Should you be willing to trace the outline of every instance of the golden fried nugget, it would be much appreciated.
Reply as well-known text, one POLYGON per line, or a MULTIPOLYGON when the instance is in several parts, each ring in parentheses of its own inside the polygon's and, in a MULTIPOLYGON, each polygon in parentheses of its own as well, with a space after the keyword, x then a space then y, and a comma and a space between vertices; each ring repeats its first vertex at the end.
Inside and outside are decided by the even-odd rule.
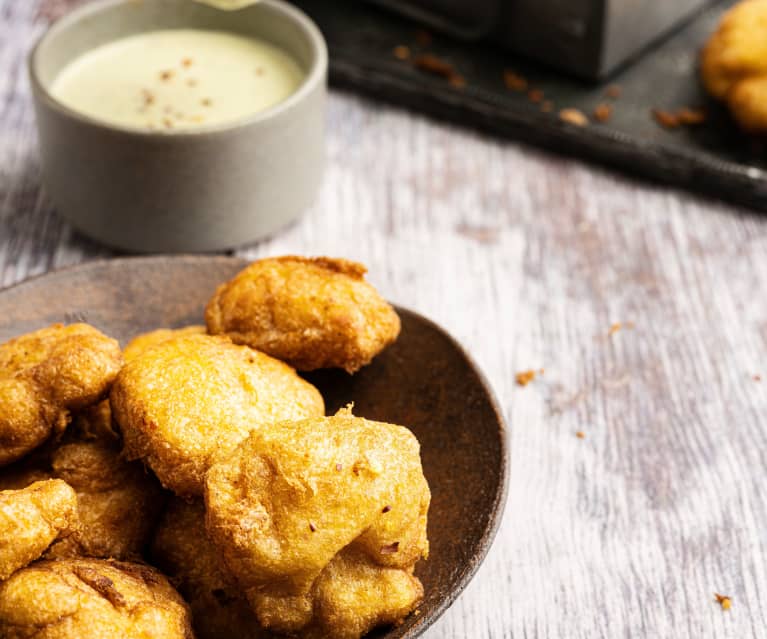
POLYGON ((190 614, 186 604, 162 574, 145 565, 93 559, 70 559, 38 562, 16 573, 0 586, 0 637, 6 639, 193 639, 190 614))
POLYGON ((6 579, 17 570, 37 559, 59 535, 71 533, 77 526, 77 498, 73 489, 62 480, 39 481, 26 488, 19 490, 0 491, 0 581, 6 579))
POLYGON ((76 492, 81 525, 73 534, 54 542, 45 553, 46 558, 86 556, 101 558, 129 559, 138 558, 145 547, 164 503, 165 497, 158 481, 139 464, 125 461, 121 455, 119 440, 102 419, 109 415, 107 402, 106 411, 101 404, 88 413, 88 417, 76 417, 60 446, 44 452, 37 451, 30 457, 0 470, 0 490, 25 488, 37 480, 58 479, 66 481, 76 492))
POLYGON ((189 335, 171 339, 145 352, 126 365, 116 380, 111 395, 112 408, 123 435, 126 455, 131 459, 142 459, 156 474, 164 486, 183 496, 202 495, 205 472, 214 461, 231 453, 250 431, 263 428, 277 421, 324 415, 323 399, 315 387, 302 379, 286 364, 245 346, 234 345, 227 338, 202 335, 189 335))
POLYGON ((340 259, 287 256, 257 261, 238 274, 233 280, 220 286, 206 307, 206 323, 211 334, 227 334, 235 343, 246 344, 287 362, 299 370, 312 370, 322 368, 343 368, 351 374, 366 365, 400 334, 400 321, 395 311, 364 278, 366 270, 363 265, 340 259))
POLYGON ((128 462, 121 458, 119 448, 106 441, 76 441, 64 444, 53 452, 51 462, 53 476, 65 480, 77 493, 81 529, 73 535, 53 544, 46 554, 46 558, 58 558, 84 556, 100 558, 137 559, 149 541, 150 535, 163 506, 164 496, 161 487, 155 478, 147 473, 141 464, 128 462))
POLYGON ((170 502, 155 533, 152 549, 153 562, 172 580, 191 608, 194 629, 198 639, 259 639, 269 636, 259 625, 244 596, 227 570, 208 538, 205 529, 205 519, 204 504, 200 501, 188 502, 174 497, 170 502))
POLYGON ((377 627, 397 624, 409 615, 423 598, 423 586, 410 570, 382 567, 363 552, 352 546, 341 551, 322 572, 312 588, 311 598, 313 602, 314 616, 312 624, 303 634, 308 639, 357 639, 377 627))
POLYGON ((169 339, 186 335, 199 334, 206 334, 207 330, 205 326, 194 325, 178 329, 160 329, 139 335, 129 342, 122 352, 126 362, 134 359, 147 350, 169 339))
POLYGON ((736 120, 747 131, 756 133, 767 132, 767 104, 764 100, 765 90, 763 80, 767 80, 767 0, 746 0, 736 5, 724 15, 716 32, 712 35, 701 54, 701 77, 706 90, 714 97, 727 103, 736 120))
POLYGON ((399 622, 419 602, 422 592, 411 573, 416 562, 429 553, 426 529, 430 492, 421 467, 419 444, 411 432, 400 426, 368 421, 343 410, 334 417, 309 419, 252 432, 230 457, 210 467, 206 480, 206 525, 210 537, 246 594, 262 626, 284 634, 309 632, 318 637, 355 637, 379 623, 399 622), (382 596, 365 594, 368 587, 382 596), (349 551, 329 567, 345 548, 349 551))
MULTIPOLYGON (((764 75, 744 79, 734 85, 728 94, 727 103, 734 118, 740 127, 748 133, 757 134, 767 133, 767 71, 764 75)), ((767 28, 764 36, 767 38, 767 28)))
POLYGON ((733 85, 744 78, 767 74, 767 0, 746 0, 737 4, 724 14, 716 32, 711 36, 702 53, 701 62, 701 72, 705 87, 712 96, 721 99, 725 98, 733 85))
POLYGON ((84 324, 74 324, 69 326, 57 325, 27 334, 0 345, 0 467, 19 459, 46 441, 53 433, 63 431, 69 421, 70 411, 83 409, 96 402, 107 393, 122 364, 122 356, 117 342, 107 337, 94 328, 84 324))

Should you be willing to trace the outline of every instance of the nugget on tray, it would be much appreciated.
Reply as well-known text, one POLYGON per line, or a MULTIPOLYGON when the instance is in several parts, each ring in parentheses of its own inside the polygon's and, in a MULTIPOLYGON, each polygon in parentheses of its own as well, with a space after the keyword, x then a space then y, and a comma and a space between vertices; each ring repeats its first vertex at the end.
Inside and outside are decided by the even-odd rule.
POLYGON ((342 368, 352 373, 367 364, 400 334, 400 321, 395 311, 364 278, 366 270, 363 265, 341 259, 296 257, 288 256, 257 261, 238 274, 233 280, 220 286, 206 308, 206 323, 211 334, 226 334, 236 343, 246 344, 287 362, 299 370, 312 370, 322 368, 342 368))
POLYGON ((754 133, 767 133, 767 43, 767 0, 746 0, 736 5, 724 15, 716 32, 711 37, 701 54, 701 75, 704 86, 713 97, 726 102, 735 119, 744 130, 754 133))
POLYGON ((149 566, 90 558, 38 562, 17 572, 8 580, 0 584, 0 636, 4 639, 193 639, 190 614, 187 606, 163 575, 149 566))
POLYGON ((226 569, 218 553, 213 547, 206 534, 204 504, 200 501, 188 502, 174 497, 170 502, 157 528, 152 546, 152 560, 171 579, 190 606, 197 639, 258 639, 269 636, 260 626, 255 616, 250 609, 244 595, 226 569))
MULTIPOLYGON (((72 533, 77 526, 77 498, 73 489, 63 481, 54 480, 37 482, 21 490, 0 491, 0 581, 6 579, 17 570, 37 559, 59 535, 72 533)), ((1 631, 0 637, 6 637, 1 631)))
POLYGON ((44 443, 52 434, 63 431, 69 422, 71 410, 81 410, 98 401, 107 393, 122 364, 122 356, 118 343, 86 324, 75 324, 69 326, 57 325, 27 334, 0 345, 0 466, 12 463, 44 443))
POLYGON ((278 421, 303 419, 325 414, 323 399, 315 387, 302 379, 287 365, 249 347, 233 345, 227 338, 202 335, 188 335, 168 340, 146 351, 127 364, 118 376, 111 393, 112 408, 123 435, 125 451, 130 459, 142 459, 156 474, 164 486, 183 496, 202 495, 204 475, 211 464, 232 452, 250 431, 263 429, 278 421))
POLYGON ((252 432, 230 457, 212 466, 207 476, 205 494, 208 534, 246 594, 261 624, 273 631, 319 637, 355 639, 379 624, 399 622, 416 606, 422 595, 420 584, 411 574, 417 561, 428 554, 426 528, 430 494, 421 466, 419 444, 411 432, 404 427, 368 421, 343 411, 334 417, 309 419, 252 432))
POLYGON ((164 342, 170 339, 187 335, 202 334, 206 334, 207 330, 205 326, 197 325, 193 325, 178 329, 159 329, 146 333, 140 335, 132 339, 123 350, 123 354, 126 361, 131 361, 147 350, 164 342))

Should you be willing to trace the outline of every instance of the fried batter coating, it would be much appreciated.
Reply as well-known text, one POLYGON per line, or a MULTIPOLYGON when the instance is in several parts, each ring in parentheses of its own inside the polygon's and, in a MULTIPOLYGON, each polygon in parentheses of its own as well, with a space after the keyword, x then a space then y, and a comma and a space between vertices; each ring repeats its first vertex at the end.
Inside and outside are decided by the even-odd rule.
POLYGON ((286 256, 254 262, 229 282, 220 286, 206 308, 206 323, 211 334, 227 334, 235 343, 246 344, 287 362, 299 370, 307 371, 322 368, 342 368, 352 374, 366 365, 387 346, 396 340, 400 331, 400 321, 395 311, 364 278, 367 269, 360 264, 340 259, 286 256))
MULTIPOLYGON (((767 133, 767 71, 764 75, 744 79, 734 85, 728 95, 727 101, 731 112, 741 129, 748 133, 757 134, 767 133)), ((767 29, 764 30, 765 38, 767 38, 767 29)))
POLYGON ((163 505, 165 497, 157 480, 146 471, 141 464, 128 462, 121 457, 119 441, 109 427, 108 401, 105 408, 101 403, 86 415, 77 417, 61 445, 43 454, 35 453, 32 457, 0 470, 0 490, 19 489, 41 480, 58 479, 66 481, 76 492, 81 526, 73 534, 54 542, 45 554, 46 559, 81 556, 123 559, 138 558, 146 545, 163 505))
POLYGON ((116 380, 111 395, 112 408, 123 435, 126 455, 131 459, 142 459, 152 468, 164 486, 183 496, 202 495, 205 472, 215 460, 230 454, 249 432, 282 420, 301 419, 324 414, 324 402, 318 390, 301 378, 287 365, 248 347, 234 345, 227 338, 202 335, 189 335, 168 340, 145 352, 125 366, 116 380))
POLYGON ((0 637, 7 639, 102 639, 108 638, 133 639, 193 639, 190 614, 186 604, 162 574, 145 565, 93 559, 71 559, 38 562, 18 572, 0 586, 0 637))
POLYGON ((127 462, 121 458, 119 448, 102 440, 68 442, 53 452, 51 460, 53 476, 65 480, 76 490, 82 528, 73 535, 54 544, 46 554, 46 558, 58 558, 84 556, 102 558, 137 559, 147 544, 164 502, 162 490, 156 479, 147 473, 141 464, 127 462))
POLYGON ((379 624, 399 621, 416 606, 423 592, 412 571, 416 562, 429 553, 426 529, 430 492, 422 471, 418 441, 407 428, 364 420, 343 411, 334 417, 309 419, 253 432, 229 458, 212 466, 207 475, 205 495, 208 533, 247 595, 251 605, 262 625, 277 632, 307 634, 313 637, 356 637, 379 624))
POLYGON ((53 433, 63 431, 69 422, 70 411, 81 410, 96 402, 107 393, 122 364, 122 356, 117 342, 87 324, 74 324, 69 326, 57 325, 24 335, 0 345, 0 467, 19 459, 46 441, 53 433))
POLYGON ((169 339, 186 335, 199 334, 206 334, 208 329, 204 326, 193 325, 178 329, 160 329, 139 335, 129 342, 123 351, 123 355, 126 361, 131 361, 147 350, 169 339))
POLYGON ((208 538, 205 528, 205 511, 202 501, 188 502, 175 497, 170 503, 156 531, 152 547, 152 560, 172 581, 191 607, 194 630, 198 639, 260 639, 270 636, 260 627, 244 596, 226 569, 208 538))
POLYGON ((322 572, 312 588, 311 598, 313 602, 314 619, 310 627, 303 633, 306 639, 357 639, 377 627, 397 624, 409 615, 423 598, 423 585, 412 573, 412 569, 388 568, 379 566, 364 553, 350 546, 340 552, 322 572))
POLYGON ((77 498, 73 489, 62 480, 50 480, 37 482, 21 490, 0 491, 0 581, 7 579, 14 572, 40 557, 47 548, 59 535, 71 533, 77 526, 77 498))
POLYGON ((767 79, 767 0, 746 0, 736 5, 724 15, 717 30, 709 40, 701 54, 701 78, 706 89, 713 97, 725 101, 741 127, 750 132, 767 132, 767 104, 762 98, 765 93, 764 83, 767 79))

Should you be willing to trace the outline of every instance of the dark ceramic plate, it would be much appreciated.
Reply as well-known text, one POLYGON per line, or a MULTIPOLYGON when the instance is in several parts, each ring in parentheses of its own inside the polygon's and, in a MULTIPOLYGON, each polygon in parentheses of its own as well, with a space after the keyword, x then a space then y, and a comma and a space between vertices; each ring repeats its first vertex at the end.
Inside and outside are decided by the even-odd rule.
POLYGON ((601 163, 617 169, 761 209, 767 211, 767 154, 764 141, 752 139, 739 132, 726 110, 705 96, 697 76, 697 54, 733 0, 717 1, 601 85, 585 83, 526 60, 499 47, 483 43, 466 42, 436 35, 430 45, 419 44, 416 23, 360 0, 329 2, 322 0, 295 0, 319 25, 329 44, 331 81, 337 86, 358 90, 383 101, 395 103, 451 121, 601 163), (453 88, 444 78, 427 75, 391 54, 396 45, 408 45, 414 54, 428 51, 449 62, 467 81, 463 89, 453 88), (565 124, 557 116, 558 109, 572 106, 590 115, 598 104, 611 101, 604 96, 606 85, 615 83, 623 87, 609 123, 581 127, 565 124), (704 126, 663 129, 651 117, 652 108, 675 110, 683 106, 707 108, 708 120, 704 126), (552 102, 552 112, 545 113, 522 92, 508 91, 502 77, 506 68, 523 75, 552 102))
MULTIPOLYGON (((474 575, 492 543, 504 505, 508 472, 505 428, 502 417, 488 385, 464 350, 438 326, 418 314, 399 308, 403 328, 400 340, 354 377, 341 372, 327 371, 309 375, 325 397, 329 412, 354 401, 356 413, 369 418, 408 425, 421 441, 424 469, 433 493, 429 524, 430 560, 420 563, 417 572, 427 592, 419 613, 398 628, 374 633, 374 637, 409 638, 418 636, 448 608, 474 575)), ((87 321, 124 343, 136 334, 160 327, 175 327, 202 322, 203 307, 218 284, 242 269, 247 262, 236 258, 185 256, 138 258, 95 262, 41 276, 0 292, 0 341, 57 322, 87 321)))

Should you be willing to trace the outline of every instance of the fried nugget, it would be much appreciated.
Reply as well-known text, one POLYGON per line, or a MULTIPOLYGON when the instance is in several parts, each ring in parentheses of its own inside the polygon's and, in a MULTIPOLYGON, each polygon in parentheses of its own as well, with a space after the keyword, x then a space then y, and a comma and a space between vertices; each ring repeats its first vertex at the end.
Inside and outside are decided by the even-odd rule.
POLYGON ((69 326, 57 325, 27 334, 0 345, 0 467, 19 459, 45 442, 53 433, 63 431, 70 419, 70 411, 83 409, 101 399, 108 391, 122 364, 122 356, 117 342, 107 337, 93 327, 83 324, 74 324, 69 326))
MULTIPOLYGON (((728 94, 727 103, 734 118, 740 127, 748 133, 757 134, 767 133, 767 72, 762 76, 757 76, 744 79, 734 85, 728 94)), ((764 36, 767 38, 767 28, 764 36)))
POLYGON ((71 533, 77 526, 77 498, 73 489, 63 481, 53 480, 37 482, 26 488, 19 490, 0 491, 0 581, 7 579, 14 572, 40 557, 47 548, 59 535, 71 533))
POLYGON ((123 355, 126 361, 131 361, 147 350, 172 338, 188 335, 199 334, 206 334, 208 329, 204 326, 193 325, 178 329, 160 329, 139 335, 129 342, 123 351, 123 355))
POLYGON ((260 627, 245 598, 209 540, 205 528, 204 504, 200 501, 188 502, 175 497, 170 503, 157 528, 152 546, 152 560, 172 581, 191 607, 194 630, 198 639, 260 639, 270 636, 260 627))
POLYGON ((713 97, 726 102, 739 125, 749 132, 767 132, 767 104, 763 99, 767 77, 767 0, 745 0, 726 12, 717 30, 711 37, 701 53, 701 78, 706 89, 713 97))
POLYGON ((387 568, 379 565, 361 550, 350 546, 340 552, 323 571, 313 586, 310 595, 313 605, 314 620, 303 634, 308 639, 357 639, 377 627, 397 624, 409 615, 423 598, 423 585, 412 573, 412 569, 387 568))
POLYGON ((364 278, 367 269, 360 264, 340 259, 287 256, 257 261, 238 274, 233 280, 220 286, 206 307, 206 323, 211 334, 227 334, 235 343, 246 344, 287 362, 299 370, 307 371, 322 368, 342 368, 352 374, 366 365, 400 334, 400 321, 395 311, 364 278))
POLYGON ((277 632, 307 634, 316 637, 356 638, 378 624, 398 622, 418 604, 423 592, 412 572, 416 562, 429 553, 426 531, 430 492, 422 471, 418 441, 407 428, 368 421, 343 410, 334 417, 309 419, 253 432, 229 458, 212 466, 207 474, 205 496, 208 534, 246 594, 262 626, 277 632))
POLYGON ((65 481, 76 491, 79 517, 82 524, 75 533, 53 543, 45 554, 46 559, 82 556, 101 558, 131 559, 138 558, 148 543, 151 533, 164 504, 165 497, 158 481, 138 463, 127 462, 122 458, 119 441, 108 425, 111 421, 107 407, 100 405, 84 416, 77 417, 59 446, 0 470, 0 490, 25 488, 37 480, 58 479, 65 481))
POLYGON ((264 428, 277 421, 324 415, 323 399, 315 387, 302 379, 286 364, 245 346, 234 345, 227 338, 202 335, 189 335, 170 339, 145 352, 126 365, 116 380, 111 395, 112 408, 123 435, 126 455, 131 459, 142 459, 156 474, 164 486, 183 496, 202 495, 205 472, 214 461, 229 454, 252 430, 264 428))
POLYGON ((16 573, 0 586, 0 637, 7 639, 97 639, 115 638, 126 639, 193 639, 190 614, 186 604, 163 575, 149 566, 89 558, 38 562, 16 573))
POLYGON ((106 440, 68 442, 53 452, 51 459, 52 475, 71 484, 77 494, 79 515, 82 526, 78 532, 54 544, 46 554, 46 558, 58 558, 84 556, 100 558, 137 559, 150 540, 150 535, 164 504, 164 496, 158 481, 146 472, 141 464, 128 462, 121 458, 120 449, 106 440))

